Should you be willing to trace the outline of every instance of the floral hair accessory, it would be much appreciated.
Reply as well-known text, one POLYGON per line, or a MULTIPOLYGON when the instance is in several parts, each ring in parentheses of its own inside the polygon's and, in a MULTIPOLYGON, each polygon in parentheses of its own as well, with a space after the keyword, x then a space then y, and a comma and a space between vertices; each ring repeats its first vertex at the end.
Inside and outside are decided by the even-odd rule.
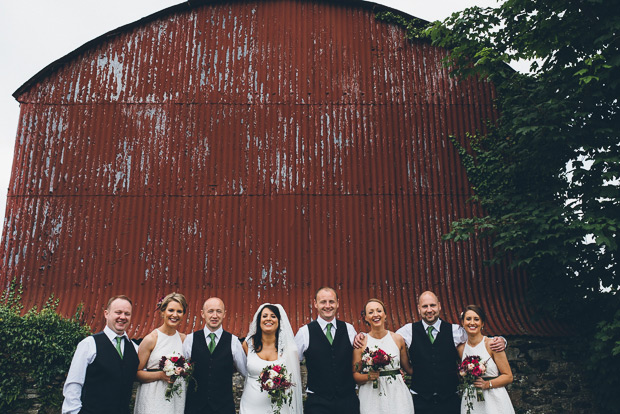
POLYGON ((163 301, 165 297, 166 296, 164 296, 160 298, 156 305, 156 310, 161 310, 161 308, 163 301))

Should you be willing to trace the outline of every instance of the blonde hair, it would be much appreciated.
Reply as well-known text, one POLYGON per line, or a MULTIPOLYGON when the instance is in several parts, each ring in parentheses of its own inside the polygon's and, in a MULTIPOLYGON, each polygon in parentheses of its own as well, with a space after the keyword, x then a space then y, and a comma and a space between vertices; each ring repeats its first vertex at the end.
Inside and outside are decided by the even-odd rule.
POLYGON ((183 313, 186 313, 187 309, 187 303, 186 299, 184 295, 180 293, 173 292, 164 297, 158 304, 157 307, 160 311, 164 312, 167 308, 168 304, 173 301, 177 302, 181 305, 183 309, 183 313))

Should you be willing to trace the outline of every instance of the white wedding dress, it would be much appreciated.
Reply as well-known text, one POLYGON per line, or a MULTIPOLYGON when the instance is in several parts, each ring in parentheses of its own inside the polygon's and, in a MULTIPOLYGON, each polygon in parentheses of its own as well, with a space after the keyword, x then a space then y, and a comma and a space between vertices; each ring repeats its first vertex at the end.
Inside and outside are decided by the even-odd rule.
MULTIPOLYGON (((370 381, 360 386, 359 390, 360 410, 361 414, 413 414, 414 410, 413 401, 409 390, 403 379, 402 375, 398 374, 393 378, 390 376, 380 376, 378 380, 378 388, 373 388, 373 382, 370 381)), ((367 346, 372 352, 377 347, 393 357, 391 363, 380 371, 400 370, 400 351, 389 331, 382 339, 377 339, 367 334, 367 346)))
MULTIPOLYGON (((184 412, 186 396, 186 384, 184 379, 177 379, 181 384, 180 395, 175 394, 169 401, 166 400, 165 393, 168 383, 160 380, 148 383, 139 384, 137 390, 134 410, 134 414, 176 414, 184 412)), ((171 336, 165 334, 156 329, 158 336, 156 345, 150 355, 146 365, 146 369, 159 369, 159 362, 163 356, 182 355, 182 340, 178 332, 171 336)))
MULTIPOLYGON (((240 404, 240 414, 270 414, 274 412, 269 395, 266 391, 261 391, 260 387, 259 376, 262 371, 266 366, 274 364, 283 364, 282 360, 270 361, 265 361, 258 356, 252 348, 248 353, 247 362, 247 375, 240 404)), ((281 414, 292 414, 291 407, 285 404, 281 407, 281 414)))
POLYGON ((284 365, 291 376, 291 382, 295 385, 291 388, 292 396, 292 401, 290 405, 284 404, 281 408, 280 414, 303 414, 303 409, 301 391, 301 379, 298 353, 292 329, 286 313, 280 304, 273 305, 280 310, 280 331, 278 345, 278 359, 274 361, 265 361, 258 356, 254 349, 251 338, 256 332, 256 319, 259 312, 267 304, 263 304, 259 308, 253 319, 246 339, 248 348, 247 363, 247 375, 241 400, 239 414, 273 414, 274 410, 269 395, 266 391, 261 391, 258 378, 264 367, 274 364, 284 365))
MULTIPOLYGON (((476 398, 472 398, 473 407, 471 412, 478 414, 514 414, 515 412, 509 396, 505 387, 496 387, 482 391, 484 399, 484 401, 478 402, 476 398)), ((496 377, 500 375, 498 367, 487 351, 484 338, 479 344, 472 348, 467 342, 464 348, 462 360, 469 356, 479 356, 483 362, 486 361, 486 371, 483 377, 496 377)), ((467 413, 466 394, 464 393, 461 403, 461 414, 467 413)))

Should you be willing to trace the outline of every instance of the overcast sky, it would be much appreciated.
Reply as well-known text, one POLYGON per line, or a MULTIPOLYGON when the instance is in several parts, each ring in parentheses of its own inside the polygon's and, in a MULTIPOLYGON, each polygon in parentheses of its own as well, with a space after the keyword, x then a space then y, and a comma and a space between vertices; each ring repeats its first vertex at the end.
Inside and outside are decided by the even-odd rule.
MULTIPOLYGON (((165 8, 183 2, 179 0, 109 0, 105 1, 85 0, 2 0, 0 4, 0 55, 2 59, 0 66, 0 218, 4 221, 7 194, 13 159, 13 153, 19 113, 19 105, 12 96, 13 92, 44 67, 90 40, 118 27, 127 24, 165 8)), ((431 1, 409 0, 374 1, 431 21, 446 18, 453 12, 475 5, 482 6, 497 6, 497 0, 437 0, 431 1)))

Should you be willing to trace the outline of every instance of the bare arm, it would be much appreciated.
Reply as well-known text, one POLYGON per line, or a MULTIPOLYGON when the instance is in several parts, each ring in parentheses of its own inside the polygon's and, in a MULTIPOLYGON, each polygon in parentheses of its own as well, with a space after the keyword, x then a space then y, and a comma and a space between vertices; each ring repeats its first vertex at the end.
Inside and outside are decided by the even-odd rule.
POLYGON ((139 364, 136 378, 141 383, 147 383, 160 380, 170 382, 170 378, 162 371, 154 371, 150 372, 144 370, 151 354, 157 342, 157 334, 154 330, 144 338, 138 349, 139 364))
POLYGON ((411 375, 413 374, 413 370, 409 360, 409 355, 407 347, 405 341, 401 335, 395 333, 391 333, 392 337, 399 348, 400 354, 400 363, 401 367, 407 374, 411 375))
POLYGON ((507 343, 506 339, 500 336, 490 338, 490 349, 494 352, 502 352, 505 350, 507 343))
POLYGON ((363 350, 366 346, 366 337, 364 336, 360 347, 353 350, 353 361, 352 367, 353 373, 353 377, 356 383, 361 385, 366 383, 379 377, 379 372, 362 373, 358 371, 361 369, 361 361, 363 350))
POLYGON ((365 347, 366 345, 366 334, 361 332, 356 335, 354 340, 353 347, 356 349, 360 349, 365 347))
POLYGON ((487 350, 493 359, 497 366, 500 374, 496 379, 488 380, 480 378, 475 381, 474 384, 477 388, 486 389, 502 387, 512 383, 513 379, 513 375, 505 352, 494 352, 490 347, 490 340, 486 340, 485 343, 487 350))

